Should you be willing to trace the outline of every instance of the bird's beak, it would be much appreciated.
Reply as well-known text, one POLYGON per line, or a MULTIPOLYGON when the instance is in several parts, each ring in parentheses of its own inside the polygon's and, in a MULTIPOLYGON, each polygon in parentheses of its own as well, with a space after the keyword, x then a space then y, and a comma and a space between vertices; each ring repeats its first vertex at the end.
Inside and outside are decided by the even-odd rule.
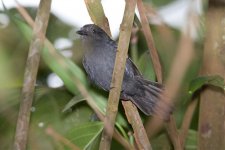
POLYGON ((87 35, 87 32, 83 30, 78 30, 76 33, 80 35, 87 35))

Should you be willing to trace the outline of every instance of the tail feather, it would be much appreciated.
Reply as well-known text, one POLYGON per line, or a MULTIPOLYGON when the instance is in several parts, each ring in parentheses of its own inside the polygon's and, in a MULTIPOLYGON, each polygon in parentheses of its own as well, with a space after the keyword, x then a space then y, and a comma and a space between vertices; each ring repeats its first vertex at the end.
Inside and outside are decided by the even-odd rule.
POLYGON ((147 115, 151 115, 155 114, 161 117, 166 120, 168 119, 172 111, 171 106, 168 104, 160 97, 164 89, 164 88, 161 84, 154 82, 146 80, 140 77, 136 77, 135 79, 135 83, 133 80, 132 83, 135 84, 131 86, 134 88, 129 88, 123 92, 122 93, 122 99, 129 100, 131 100, 143 113, 147 115))

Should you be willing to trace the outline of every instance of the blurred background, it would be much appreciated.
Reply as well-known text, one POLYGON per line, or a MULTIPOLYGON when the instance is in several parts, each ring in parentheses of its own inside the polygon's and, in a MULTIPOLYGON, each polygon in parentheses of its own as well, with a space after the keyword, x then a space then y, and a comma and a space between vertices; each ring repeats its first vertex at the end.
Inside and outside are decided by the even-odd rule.
MULTIPOLYGON (((32 113, 30 128, 28 149, 36 150, 45 149, 69 149, 63 143, 59 142, 52 132, 57 133, 73 142, 81 148, 88 149, 98 149, 99 136, 102 129, 102 125, 98 120, 91 109, 82 98, 78 92, 73 93, 73 83, 70 83, 63 69, 53 63, 58 58, 42 52, 35 92, 35 97, 31 111, 32 113)), ((178 126, 180 125, 187 105, 187 101, 193 97, 189 90, 190 82, 197 77, 200 69, 202 60, 203 40, 205 30, 204 21, 204 9, 207 4, 200 0, 145 0, 144 2, 151 27, 155 44, 159 54, 163 72, 163 81, 167 79, 173 59, 178 47, 178 42, 187 25, 190 9, 199 17, 197 28, 193 23, 190 33, 194 43, 194 57, 183 80, 182 85, 176 97, 176 102, 175 116, 178 126)), ((20 97, 24 74, 24 70, 30 42, 28 35, 31 35, 31 30, 16 8, 17 4, 14 0, 1 0, 0 7, 0 134, 0 149, 11 149, 13 141, 19 107, 20 97)), ((105 92, 91 85, 83 70, 81 63, 82 57, 82 51, 79 40, 79 36, 75 33, 79 28, 86 24, 92 23, 83 0, 66 0, 62 1, 58 0, 52 0, 51 14, 46 36, 57 50, 58 55, 62 55, 65 60, 74 63, 68 65, 75 69, 74 73, 81 77, 82 81, 95 99, 102 111, 104 111, 108 94, 105 92)), ((156 79, 149 53, 143 33, 136 27, 133 31, 129 50, 129 54, 132 59, 146 78, 152 80, 156 79)), ((102 4, 106 15, 108 19, 112 33, 112 38, 117 41, 119 32, 119 27, 122 20, 125 2, 121 0, 102 0, 102 4)), ((117 122, 119 130, 123 135, 127 139, 132 143, 133 137, 130 133, 132 130, 125 118, 124 111, 120 105, 119 111, 119 115, 117 122)), ((192 122, 186 145, 186 149, 196 149, 197 138, 196 137, 196 132, 198 125, 198 115, 195 115, 192 122)), ((154 149, 171 148, 167 135, 162 131, 154 136, 152 143, 154 149)), ((17 0, 29 13, 34 20, 39 0, 17 0)), ((123 149, 119 143, 113 140, 112 149, 123 149)), ((137 10, 135 23, 138 24, 139 15, 137 10)), ((141 114, 144 122, 148 119, 142 114, 141 114)))

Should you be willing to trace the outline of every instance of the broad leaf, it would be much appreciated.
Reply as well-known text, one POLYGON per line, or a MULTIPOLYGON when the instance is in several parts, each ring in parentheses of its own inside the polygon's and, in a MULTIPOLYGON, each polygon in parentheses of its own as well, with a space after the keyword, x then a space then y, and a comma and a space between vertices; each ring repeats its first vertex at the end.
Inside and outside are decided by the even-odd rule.
POLYGON ((68 131, 67 138, 73 143, 79 147, 83 149, 86 149, 94 144, 96 139, 103 129, 103 123, 101 122, 89 122, 87 123, 81 124, 76 126, 71 130, 68 131))
POLYGON ((212 85, 223 89, 224 91, 225 87, 224 80, 221 76, 217 75, 213 75, 215 76, 201 76, 196 78, 192 80, 189 86, 189 93, 191 94, 198 90, 199 89, 204 85, 212 85))

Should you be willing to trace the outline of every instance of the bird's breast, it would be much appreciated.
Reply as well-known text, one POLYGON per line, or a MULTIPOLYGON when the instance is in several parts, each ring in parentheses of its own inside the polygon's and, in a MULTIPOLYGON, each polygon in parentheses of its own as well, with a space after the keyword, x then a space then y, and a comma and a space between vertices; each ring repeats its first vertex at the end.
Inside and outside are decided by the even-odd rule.
POLYGON ((115 58, 115 53, 112 51, 111 51, 104 49, 102 47, 100 48, 93 48, 85 53, 83 60, 83 64, 86 71, 88 75, 93 82, 99 86, 104 89, 109 90, 112 76, 113 69, 115 58))

